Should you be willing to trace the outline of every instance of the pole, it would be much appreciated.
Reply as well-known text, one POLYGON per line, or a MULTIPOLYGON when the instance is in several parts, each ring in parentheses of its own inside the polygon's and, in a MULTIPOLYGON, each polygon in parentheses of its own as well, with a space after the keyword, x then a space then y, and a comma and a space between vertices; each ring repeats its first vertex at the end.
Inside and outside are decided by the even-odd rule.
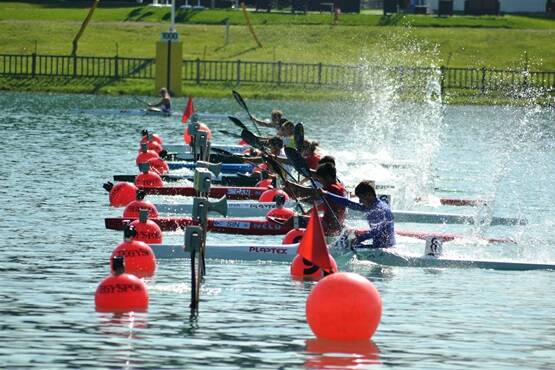
POLYGON ((175 0, 172 0, 171 13, 171 21, 170 32, 175 32, 175 0))

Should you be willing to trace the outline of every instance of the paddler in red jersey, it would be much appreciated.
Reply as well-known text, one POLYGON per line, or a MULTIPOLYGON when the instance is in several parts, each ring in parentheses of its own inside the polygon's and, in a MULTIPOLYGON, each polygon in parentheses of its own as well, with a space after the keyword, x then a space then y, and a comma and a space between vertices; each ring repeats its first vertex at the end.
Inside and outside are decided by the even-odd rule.
POLYGON ((303 146, 301 152, 302 157, 304 158, 308 166, 312 170, 316 170, 321 160, 320 156, 317 152, 317 148, 319 144, 318 141, 313 141, 303 140, 303 146))
MULTIPOLYGON (((317 207, 323 210, 324 214, 322 218, 322 224, 326 236, 335 236, 340 234, 345 220, 345 206, 339 204, 328 202, 329 208, 325 203, 317 207)), ((329 193, 344 197, 346 193, 344 186, 336 179, 336 168, 330 163, 319 164, 316 170, 316 176, 318 180, 322 185, 322 189, 329 193)), ((298 197, 308 197, 317 202, 321 202, 321 197, 319 189, 305 187, 288 181, 284 189, 288 194, 294 194, 298 197)), ((293 222, 292 217, 289 222, 293 222)))

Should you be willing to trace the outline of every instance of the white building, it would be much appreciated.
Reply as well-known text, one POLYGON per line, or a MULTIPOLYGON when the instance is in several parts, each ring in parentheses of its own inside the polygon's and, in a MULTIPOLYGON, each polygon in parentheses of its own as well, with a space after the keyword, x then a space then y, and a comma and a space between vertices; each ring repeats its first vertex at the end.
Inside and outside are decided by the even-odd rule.
MULTIPOLYGON (((537 13, 546 12, 546 0, 500 0, 500 11, 503 13, 516 13, 520 12, 537 13)), ((464 0, 453 0, 453 11, 464 11, 464 0)), ((433 10, 437 12, 439 0, 428 0, 433 10)))

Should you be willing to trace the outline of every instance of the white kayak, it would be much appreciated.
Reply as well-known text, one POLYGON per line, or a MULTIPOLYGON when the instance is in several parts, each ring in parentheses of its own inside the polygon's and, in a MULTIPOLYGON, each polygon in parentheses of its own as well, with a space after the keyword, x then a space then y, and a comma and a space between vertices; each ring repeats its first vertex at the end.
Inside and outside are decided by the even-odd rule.
MULTIPOLYGON (((188 155, 191 155, 191 149, 189 145, 179 144, 164 144, 164 148, 167 152, 172 153, 176 153, 180 155, 183 160, 189 158, 188 155)), ((245 154, 243 153, 251 147, 248 146, 240 145, 236 145, 216 144, 212 143, 210 148, 215 148, 223 150, 235 154, 245 154)))
MULTIPOLYGON (((417 223, 440 224, 473 224, 486 222, 472 215, 432 212, 413 211, 403 210, 393 210, 395 221, 401 223, 417 223)), ((275 208, 275 202, 242 201, 228 201, 228 217, 265 217, 270 210, 275 208)), ((171 204, 161 203, 155 205, 157 209, 160 213, 180 214, 192 214, 192 203, 181 203, 171 204)), ((527 223, 525 219, 501 217, 493 217, 489 225, 493 226, 502 225, 523 225, 527 223)), ((350 219, 364 219, 364 213, 349 210, 348 215, 350 219)), ((284 207, 296 209, 296 204, 292 201, 287 201, 284 207)), ((208 215, 217 216, 216 212, 208 215)))
MULTIPOLYGON (((287 244, 265 245, 243 244, 223 244, 213 245, 209 244, 206 248, 206 257, 215 259, 238 260, 254 261, 259 260, 280 261, 285 262, 292 261, 297 252, 298 244, 287 244)), ((151 247, 157 259, 190 258, 190 253, 184 251, 184 246, 177 244, 172 245, 166 244, 150 244, 151 247)))
POLYGON ((555 264, 546 264, 522 262, 504 261, 478 260, 450 259, 442 257, 423 255, 419 256, 407 255, 399 253, 395 248, 383 249, 360 248, 356 250, 356 255, 359 260, 367 260, 381 265, 401 267, 436 268, 475 268, 499 270, 521 271, 534 270, 555 270, 555 264))

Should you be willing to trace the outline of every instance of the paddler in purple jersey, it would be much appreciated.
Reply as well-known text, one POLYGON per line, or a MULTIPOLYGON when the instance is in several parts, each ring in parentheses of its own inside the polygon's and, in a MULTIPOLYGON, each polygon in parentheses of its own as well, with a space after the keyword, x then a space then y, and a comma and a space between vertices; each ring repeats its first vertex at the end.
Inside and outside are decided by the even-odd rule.
POLYGON ((362 181, 355 187, 355 195, 359 198, 360 203, 354 202, 345 197, 339 196, 321 189, 322 194, 331 202, 357 211, 364 212, 369 225, 369 230, 359 230, 355 231, 355 239, 353 243, 354 247, 363 247, 362 242, 372 238, 372 243, 371 248, 388 248, 396 245, 394 226, 394 219, 389 205, 385 202, 377 198, 375 190, 370 181, 362 181))
POLYGON ((169 93, 167 89, 165 88, 161 88, 159 94, 161 98, 161 99, 158 103, 154 104, 149 104, 148 106, 148 110, 151 111, 156 111, 158 110, 154 108, 159 108, 161 112, 168 114, 172 113, 171 102, 171 98, 169 93))

